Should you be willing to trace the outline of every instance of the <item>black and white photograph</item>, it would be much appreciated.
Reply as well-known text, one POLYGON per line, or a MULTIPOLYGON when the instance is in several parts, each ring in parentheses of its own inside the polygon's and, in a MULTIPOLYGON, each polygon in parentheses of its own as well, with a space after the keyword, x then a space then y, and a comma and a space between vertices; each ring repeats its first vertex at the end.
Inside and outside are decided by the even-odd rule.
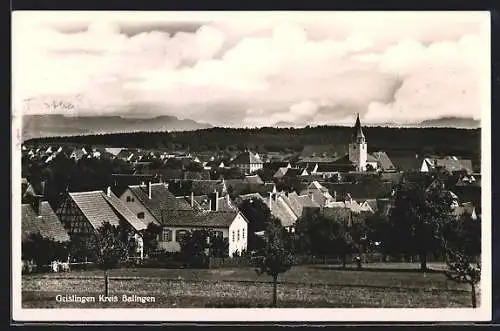
POLYGON ((491 160, 490 13, 478 11, 256 11, 252 12, 152 11, 13 11, 12 16, 12 296, 14 320, 51 321, 477 321, 491 319, 491 160))

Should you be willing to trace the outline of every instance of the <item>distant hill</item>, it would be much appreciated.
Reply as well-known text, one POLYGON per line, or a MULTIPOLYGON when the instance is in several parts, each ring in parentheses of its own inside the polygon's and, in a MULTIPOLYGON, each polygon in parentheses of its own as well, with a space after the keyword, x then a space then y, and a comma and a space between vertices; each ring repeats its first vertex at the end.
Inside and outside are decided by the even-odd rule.
POLYGON ((472 118, 464 117, 441 117, 441 118, 426 120, 419 123, 420 127, 447 127, 460 128, 473 129, 480 128, 480 121, 472 118))
POLYGON ((201 123, 188 119, 180 119, 174 116, 160 116, 152 118, 127 118, 119 116, 85 116, 71 117, 53 114, 51 115, 27 115, 23 116, 23 140, 34 138, 57 136, 64 136, 88 134, 95 134, 146 131, 152 132, 161 131, 188 131, 209 128, 213 126, 209 124, 201 123))

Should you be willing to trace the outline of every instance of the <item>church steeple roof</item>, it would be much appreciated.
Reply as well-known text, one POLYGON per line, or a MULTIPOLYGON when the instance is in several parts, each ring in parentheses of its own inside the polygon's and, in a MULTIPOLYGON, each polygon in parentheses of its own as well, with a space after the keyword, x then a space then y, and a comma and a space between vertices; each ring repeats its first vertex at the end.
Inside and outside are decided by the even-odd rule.
POLYGON ((358 112, 356 122, 354 127, 353 138, 358 138, 362 137, 363 138, 365 137, 362 129, 359 117, 359 113, 358 112))

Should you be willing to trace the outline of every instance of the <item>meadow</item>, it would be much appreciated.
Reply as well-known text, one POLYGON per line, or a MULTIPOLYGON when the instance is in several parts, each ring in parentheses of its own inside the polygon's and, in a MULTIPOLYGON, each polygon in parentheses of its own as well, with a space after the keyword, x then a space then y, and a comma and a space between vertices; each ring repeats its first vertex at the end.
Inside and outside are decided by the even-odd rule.
MULTIPOLYGON (((135 295, 155 297, 155 302, 144 303, 130 302, 102 303, 98 302, 82 303, 57 302, 55 298, 58 294, 62 295, 97 296, 104 293, 104 274, 103 270, 81 271, 73 271, 69 273, 24 275, 22 279, 22 308, 140 308, 228 308, 233 307, 250 308, 269 307, 272 297, 272 285, 271 278, 264 275, 258 276, 252 268, 194 269, 141 269, 124 268, 109 270, 109 296, 135 295)), ((279 278, 278 293, 278 307, 323 308, 451 308, 470 306, 470 293, 468 287, 447 280, 438 266, 429 265, 434 269, 426 273, 418 272, 417 265, 403 264, 393 264, 389 266, 382 264, 360 269, 341 269, 336 266, 319 265, 311 266, 296 266, 279 278)))

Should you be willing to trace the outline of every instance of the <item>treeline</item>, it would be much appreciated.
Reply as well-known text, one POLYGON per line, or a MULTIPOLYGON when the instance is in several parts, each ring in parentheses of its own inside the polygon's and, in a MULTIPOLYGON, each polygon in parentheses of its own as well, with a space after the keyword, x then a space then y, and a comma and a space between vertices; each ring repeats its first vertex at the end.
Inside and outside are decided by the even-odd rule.
MULTIPOLYGON (((262 152, 279 151, 301 151, 305 145, 346 145, 351 141, 352 127, 319 126, 302 128, 266 128, 250 129, 236 128, 213 128, 194 131, 174 132, 142 132, 55 137, 31 139, 25 142, 29 144, 46 143, 68 143, 96 145, 105 145, 113 147, 183 149, 189 149, 193 152, 224 149, 229 150, 241 150, 247 148, 262 152)), ((364 130, 370 150, 399 151, 409 151, 419 153, 454 154, 471 157, 475 155, 480 155, 480 147, 481 133, 480 129, 430 128, 409 128, 367 127, 364 130)))

